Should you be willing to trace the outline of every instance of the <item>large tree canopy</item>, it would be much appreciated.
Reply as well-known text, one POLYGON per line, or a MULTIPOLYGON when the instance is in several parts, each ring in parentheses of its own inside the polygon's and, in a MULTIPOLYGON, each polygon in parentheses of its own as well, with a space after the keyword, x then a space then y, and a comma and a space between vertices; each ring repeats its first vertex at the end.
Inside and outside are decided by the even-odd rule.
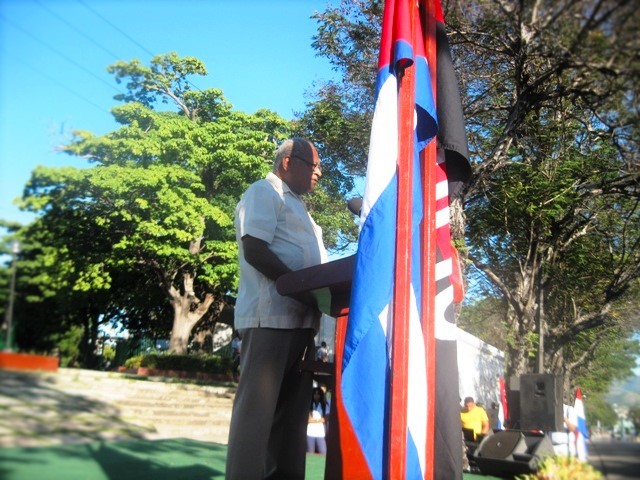
MULTIPOLYGON (((509 375, 538 370, 536 355, 542 349, 541 366, 544 371, 564 373, 568 388, 608 348, 625 348, 607 340, 612 334, 628 336, 633 326, 626 321, 638 306, 637 288, 640 260, 638 201, 638 54, 638 12, 630 0, 545 0, 514 2, 498 0, 452 1, 442 1, 463 98, 474 176, 465 193, 466 247, 461 256, 468 261, 467 275, 484 288, 471 291, 489 318, 497 319, 489 329, 477 321, 475 333, 491 342, 498 337, 506 341, 500 346, 508 351, 509 375)), ((317 15, 320 25, 314 45, 342 74, 342 80, 319 90, 302 118, 344 163, 352 173, 363 175, 372 108, 382 2, 344 2, 317 15)))
POLYGON ((466 97, 466 109, 472 149, 476 162, 474 184, 468 189, 466 206, 469 258, 495 291, 506 300, 505 324, 508 334, 509 374, 516 374, 534 370, 565 374, 567 391, 578 374, 585 374, 609 328, 630 335, 629 308, 638 308, 637 285, 640 269, 639 169, 637 136, 638 38, 632 33, 639 16, 629 1, 586 1, 511 3, 477 2, 474 9, 452 9, 449 18, 457 40, 457 53, 465 59, 458 64, 466 97))
POLYGON ((73 141, 62 149, 68 153, 88 159, 94 165, 86 169, 64 168, 39 168, 34 171, 24 193, 21 207, 37 214, 36 220, 20 234, 31 243, 28 249, 31 260, 32 286, 37 287, 33 300, 56 299, 56 315, 82 317, 83 326, 95 337, 98 323, 111 319, 131 328, 170 330, 170 348, 178 353, 186 350, 192 330, 201 323, 215 321, 235 290, 237 279, 237 250, 233 225, 234 206, 247 185, 269 171, 277 143, 292 133, 291 123, 264 109, 252 114, 234 111, 219 90, 190 91, 187 75, 207 73, 199 60, 170 54, 153 58, 150 67, 144 67, 137 61, 119 62, 110 68, 119 80, 130 78, 125 103, 112 111, 121 128, 100 137, 78 130, 73 141), (177 111, 155 109, 164 99, 177 106, 177 111), (170 306, 170 310, 159 308, 159 302, 170 306), (90 315, 86 312, 86 305, 92 306, 90 315))

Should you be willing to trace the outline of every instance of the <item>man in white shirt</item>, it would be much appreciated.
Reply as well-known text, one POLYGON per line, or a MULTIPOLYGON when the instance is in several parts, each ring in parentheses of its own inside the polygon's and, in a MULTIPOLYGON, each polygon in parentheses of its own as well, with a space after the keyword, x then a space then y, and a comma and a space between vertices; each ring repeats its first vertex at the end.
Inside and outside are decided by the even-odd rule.
POLYGON ((271 478, 304 480, 305 471, 306 430, 312 383, 311 373, 301 371, 299 365, 305 353, 312 355, 315 350, 314 337, 321 315, 311 298, 305 303, 277 294, 275 283, 276 279, 285 273, 326 262, 326 254, 322 240, 322 232, 308 213, 301 196, 313 190, 322 174, 318 154, 312 143, 300 138, 293 138, 284 142, 277 150, 272 172, 250 186, 236 207, 236 235, 239 246, 240 280, 234 323, 242 338, 241 362, 242 370, 233 408, 229 438, 226 471, 227 480, 247 480, 271 478))

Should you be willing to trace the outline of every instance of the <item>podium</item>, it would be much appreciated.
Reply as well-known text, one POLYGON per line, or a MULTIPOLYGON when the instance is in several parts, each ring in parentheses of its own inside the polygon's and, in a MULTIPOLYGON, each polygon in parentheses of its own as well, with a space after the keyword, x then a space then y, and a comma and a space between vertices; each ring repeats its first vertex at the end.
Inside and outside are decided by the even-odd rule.
POLYGON ((355 255, 291 272, 278 278, 276 287, 279 294, 301 299, 302 294, 310 292, 315 296, 319 307, 322 312, 335 318, 342 314, 344 310, 348 311, 352 276, 355 263, 355 255))
MULTIPOLYGON (((348 320, 351 283, 355 262, 355 255, 338 260, 288 273, 277 279, 276 286, 278 293, 295 298, 302 299, 301 295, 309 292, 313 294, 322 312, 336 319, 336 330, 334 364, 330 368, 329 374, 333 377, 333 388, 327 437, 327 453, 325 475, 325 480, 368 478, 368 467, 359 447, 356 437, 346 418, 346 412, 341 400, 341 373, 342 357, 348 320), (348 459, 347 463, 342 461, 348 459)), ((303 368, 314 369, 312 361, 306 363, 303 368)), ((322 366, 316 367, 322 371, 322 366)))

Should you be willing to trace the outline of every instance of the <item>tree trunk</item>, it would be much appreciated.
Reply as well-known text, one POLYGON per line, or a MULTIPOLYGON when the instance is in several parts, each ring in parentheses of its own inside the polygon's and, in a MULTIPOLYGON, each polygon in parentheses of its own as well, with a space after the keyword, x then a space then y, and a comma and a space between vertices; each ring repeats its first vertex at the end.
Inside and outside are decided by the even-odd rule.
POLYGON ((526 336, 519 336, 514 341, 509 343, 506 366, 505 365, 507 379, 513 376, 519 376, 522 374, 529 373, 530 369, 530 360, 529 356, 530 348, 526 341, 526 336))
POLYGON ((82 324, 83 328, 80 350, 80 363, 82 367, 90 369, 97 368, 99 364, 97 352, 97 346, 99 319, 99 313, 94 311, 95 309, 90 304, 84 307, 82 324))
POLYGON ((213 302, 213 296, 209 293, 202 303, 198 303, 196 308, 192 310, 193 298, 186 296, 180 296, 173 301, 174 314, 174 318, 169 347, 170 352, 178 354, 183 354, 187 352, 190 336, 193 329, 203 317, 213 302))
POLYGON ((169 351, 178 354, 183 354, 187 352, 191 333, 194 328, 203 318, 208 311, 214 300, 213 294, 207 293, 201 302, 194 292, 193 285, 194 277, 188 274, 184 274, 184 293, 179 292, 172 284, 169 291, 172 306, 174 310, 174 316, 172 329, 169 346, 169 351))
POLYGON ((189 339, 191 331, 196 324, 190 320, 188 312, 185 316, 181 308, 174 308, 174 320, 170 339, 169 350, 170 352, 178 354, 183 354, 187 352, 189 339))

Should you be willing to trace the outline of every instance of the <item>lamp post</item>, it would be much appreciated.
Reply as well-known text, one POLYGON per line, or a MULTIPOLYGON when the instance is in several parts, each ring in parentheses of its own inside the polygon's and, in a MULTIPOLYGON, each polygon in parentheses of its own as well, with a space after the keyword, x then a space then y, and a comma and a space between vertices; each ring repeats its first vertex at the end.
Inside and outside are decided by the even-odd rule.
POLYGON ((13 311, 15 292, 16 271, 17 271, 16 263, 17 255, 20 251, 20 244, 16 239, 12 244, 12 269, 10 281, 9 298, 8 309, 7 307, 5 318, 5 323, 7 327, 7 337, 5 345, 5 351, 12 352, 13 324, 13 311))

